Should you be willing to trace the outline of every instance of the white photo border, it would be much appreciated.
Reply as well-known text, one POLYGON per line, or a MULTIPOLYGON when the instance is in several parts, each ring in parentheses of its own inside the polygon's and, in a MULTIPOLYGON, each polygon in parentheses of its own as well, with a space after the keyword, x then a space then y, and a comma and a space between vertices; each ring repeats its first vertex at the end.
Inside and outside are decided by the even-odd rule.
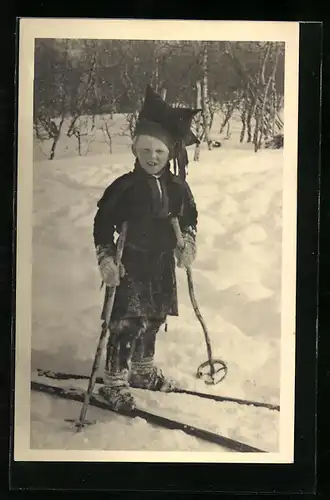
POLYGON ((294 463, 294 416, 296 285, 296 242, 298 141, 298 84, 299 62, 299 22, 147 20, 128 20, 21 18, 19 27, 18 152, 17 177, 17 240, 16 277, 15 385, 14 440, 13 461, 103 462, 114 462, 257 463, 294 463), (285 135, 283 181, 282 288, 280 423, 280 444, 278 453, 242 453, 168 452, 81 450, 30 450, 31 314, 33 174, 33 92, 35 39, 46 38, 60 38, 109 39, 113 39, 170 40, 277 41, 285 43, 285 101, 284 117, 285 129, 290 132, 285 135))

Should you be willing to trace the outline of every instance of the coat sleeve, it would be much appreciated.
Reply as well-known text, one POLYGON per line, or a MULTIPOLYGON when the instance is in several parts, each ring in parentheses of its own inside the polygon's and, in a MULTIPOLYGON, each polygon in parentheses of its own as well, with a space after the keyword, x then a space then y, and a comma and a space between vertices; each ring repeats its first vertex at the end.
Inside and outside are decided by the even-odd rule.
POLYGON ((184 187, 183 196, 183 204, 179 221, 180 227, 183 234, 187 233, 193 235, 194 239, 197 232, 198 216, 198 212, 195 200, 191 190, 187 182, 184 182, 183 189, 184 187))
POLYGON ((113 223, 108 219, 106 224, 103 211, 99 208, 94 219, 93 231, 94 243, 98 264, 106 257, 115 256, 116 252, 116 247, 114 239, 115 231, 115 227, 113 223))
POLYGON ((120 188, 120 180, 118 179, 106 188, 102 197, 97 204, 98 208, 94 218, 93 229, 93 234, 94 244, 99 264, 104 257, 110 256, 114 257, 116 252, 115 236, 116 228, 116 214, 119 195, 118 188, 120 188))

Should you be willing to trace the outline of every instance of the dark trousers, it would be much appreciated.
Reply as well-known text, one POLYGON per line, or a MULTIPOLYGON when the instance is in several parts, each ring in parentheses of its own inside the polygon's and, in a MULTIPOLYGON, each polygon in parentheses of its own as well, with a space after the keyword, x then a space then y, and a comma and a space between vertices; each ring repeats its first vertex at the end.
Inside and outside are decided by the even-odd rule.
POLYGON ((137 362, 147 358, 153 358, 155 353, 155 346, 156 336, 160 327, 165 321, 166 317, 158 318, 135 317, 137 318, 126 318, 121 320, 111 321, 110 326, 110 334, 107 347, 106 370, 109 374, 115 374, 129 369, 130 362, 137 362))

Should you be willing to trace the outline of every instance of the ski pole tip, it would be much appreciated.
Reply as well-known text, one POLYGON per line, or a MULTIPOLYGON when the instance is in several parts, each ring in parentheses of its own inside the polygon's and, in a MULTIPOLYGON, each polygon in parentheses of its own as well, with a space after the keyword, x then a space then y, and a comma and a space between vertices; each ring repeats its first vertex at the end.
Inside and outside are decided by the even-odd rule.
POLYGON ((77 432, 81 432, 82 429, 89 425, 93 425, 97 422, 96 421, 92 421, 84 420, 85 421, 70 419, 65 419, 66 422, 69 422, 74 424, 76 431, 77 432))

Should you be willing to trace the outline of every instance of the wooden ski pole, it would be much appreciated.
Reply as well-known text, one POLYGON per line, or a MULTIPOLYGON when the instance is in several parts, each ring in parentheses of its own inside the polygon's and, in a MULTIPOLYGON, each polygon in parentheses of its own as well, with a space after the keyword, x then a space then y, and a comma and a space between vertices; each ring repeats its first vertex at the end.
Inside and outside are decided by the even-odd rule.
MULTIPOLYGON (((87 390, 85 396, 79 419, 76 424, 77 430, 79 431, 84 427, 86 415, 91 395, 93 391, 96 381, 97 372, 99 368, 101 357, 104 347, 114 303, 116 291, 116 286, 112 287, 107 287, 105 293, 105 303, 104 320, 102 326, 100 338, 97 347, 87 390)), ((127 232, 127 222, 124 222, 117 243, 115 262, 119 268, 122 258, 127 232)))
MULTIPOLYGON (((221 360, 214 360, 212 356, 212 351, 211 344, 207 328, 198 306, 194 291, 192 272, 190 267, 186 267, 186 271, 187 277, 189 294, 191 301, 195 314, 201 325, 203 330, 206 344, 208 357, 208 361, 202 364, 199 368, 198 373, 201 372, 201 369, 209 364, 210 370, 210 376, 213 384, 215 384, 215 374, 221 370, 225 371, 224 375, 221 380, 223 379, 227 372, 227 367, 225 363, 221 360), (215 368, 215 363, 219 364, 221 368, 217 370, 215 368)), ((177 244, 180 249, 184 249, 185 243, 181 231, 177 216, 172 219, 172 226, 174 230, 177 240, 177 244)))

